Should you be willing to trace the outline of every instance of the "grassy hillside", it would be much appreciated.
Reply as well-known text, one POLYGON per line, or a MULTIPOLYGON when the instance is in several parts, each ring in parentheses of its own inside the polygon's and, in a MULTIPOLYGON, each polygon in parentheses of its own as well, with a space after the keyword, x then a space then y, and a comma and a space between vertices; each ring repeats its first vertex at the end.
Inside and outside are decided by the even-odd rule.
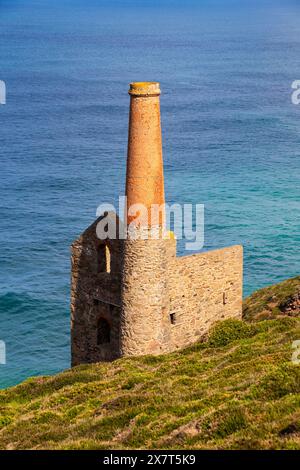
POLYGON ((243 316, 245 320, 254 321, 269 319, 279 318, 283 316, 287 316, 300 317, 300 275, 298 277, 284 281, 278 284, 261 289, 251 295, 244 301, 243 316))
POLYGON ((205 342, 198 344, 183 351, 163 356, 122 359, 112 363, 81 366, 52 377, 41 377, 30 379, 15 387, 0 392, 0 449, 99 449, 103 448, 120 449, 146 448, 253 449, 300 449, 300 365, 294 365, 291 361, 293 341, 300 339, 300 319, 284 315, 277 304, 298 293, 299 282, 298 278, 258 292, 245 301, 245 317, 256 321, 264 312, 272 308, 272 315, 279 318, 257 322, 225 321, 216 325, 205 342))

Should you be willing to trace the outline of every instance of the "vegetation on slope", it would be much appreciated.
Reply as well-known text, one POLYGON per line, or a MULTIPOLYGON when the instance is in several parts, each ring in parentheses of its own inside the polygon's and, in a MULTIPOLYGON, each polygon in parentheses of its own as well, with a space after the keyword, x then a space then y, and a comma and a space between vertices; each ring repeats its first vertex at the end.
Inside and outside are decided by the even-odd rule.
POLYGON ((255 292, 244 301, 243 316, 245 320, 255 321, 259 320, 279 318, 286 315, 291 316, 300 317, 300 276, 284 281, 278 284, 261 289, 255 292))
MULTIPOLYGON (((300 366, 292 363, 292 341, 300 339, 300 319, 292 317, 280 317, 279 319, 248 323, 231 319, 218 323, 211 331, 206 341, 195 345, 182 351, 162 356, 148 356, 122 359, 109 363, 80 366, 52 377, 41 377, 30 379, 17 386, 0 392, 0 448, 5 449, 133 449, 137 448, 204 449, 300 449, 300 366)), ((249 316, 250 303, 246 300, 247 311, 249 316)), ((257 295, 255 301, 260 302, 257 295)))

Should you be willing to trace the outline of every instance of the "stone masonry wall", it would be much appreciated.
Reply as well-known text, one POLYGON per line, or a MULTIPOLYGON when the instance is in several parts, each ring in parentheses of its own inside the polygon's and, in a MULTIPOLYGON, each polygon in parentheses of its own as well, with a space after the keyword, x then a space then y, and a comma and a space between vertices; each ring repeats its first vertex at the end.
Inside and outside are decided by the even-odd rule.
POLYGON ((242 318, 242 297, 243 251, 241 245, 182 257, 176 257, 176 240, 108 240, 110 272, 104 272, 106 264, 101 261, 106 252, 102 250, 104 242, 97 238, 95 229, 97 221, 72 244, 71 320, 71 335, 72 365, 111 360, 122 356, 164 353, 185 347, 199 340, 216 321, 228 318, 242 318), (105 330, 99 335, 99 320, 109 327, 109 340, 103 342, 105 330))
POLYGON ((167 282, 168 260, 168 241, 160 239, 144 240, 124 240, 124 248, 121 277, 121 318, 120 333, 121 355, 159 354, 167 351, 169 347, 169 302, 170 302, 167 282))
POLYGON ((231 247, 177 258, 170 263, 169 268, 170 313, 173 317, 171 328, 170 351, 193 343, 206 333, 212 324, 217 321, 229 318, 242 318, 242 292, 243 270, 243 250, 241 246, 233 246, 231 247))
POLYGON ((120 291, 120 264, 122 243, 117 240, 109 240, 105 242, 98 239, 96 235, 96 221, 73 243, 71 260, 72 264, 71 289, 71 349, 72 365, 110 360, 119 357, 120 291), (104 319, 108 324, 110 332, 110 341, 99 345, 98 336, 100 319, 104 319), (101 272, 106 265, 101 258, 105 255, 105 250, 100 250, 103 245, 107 245, 109 256, 110 272, 101 272))

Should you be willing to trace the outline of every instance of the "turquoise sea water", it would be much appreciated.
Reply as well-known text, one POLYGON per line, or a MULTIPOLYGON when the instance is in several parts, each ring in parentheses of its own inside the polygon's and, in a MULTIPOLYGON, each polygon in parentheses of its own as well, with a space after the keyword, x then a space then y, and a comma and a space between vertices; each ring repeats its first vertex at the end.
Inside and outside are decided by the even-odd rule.
MULTIPOLYGON (((6 387, 34 374, 52 374, 69 366, 69 246, 72 240, 94 220, 97 206, 103 202, 116 202, 124 186, 128 111, 127 87, 131 80, 160 80, 163 92, 161 100, 167 201, 205 204, 205 250, 242 242, 245 249, 244 295, 258 288, 299 274, 300 107, 291 104, 291 83, 300 77, 300 6, 294 1, 276 2, 175 2, 164 0, 157 2, 72 0, 0 0, 0 80, 5 80, 7 87, 7 104, 0 107, 0 247, 0 337, 7 345, 7 365, 0 365, 0 387, 6 387)), ((179 241, 179 252, 184 253, 184 241, 179 241)))

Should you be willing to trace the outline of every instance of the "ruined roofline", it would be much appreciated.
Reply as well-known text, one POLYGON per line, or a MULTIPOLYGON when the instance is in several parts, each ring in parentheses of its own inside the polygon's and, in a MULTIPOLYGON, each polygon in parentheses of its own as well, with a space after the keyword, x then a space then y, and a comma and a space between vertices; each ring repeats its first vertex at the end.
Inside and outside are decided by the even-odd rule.
MULTIPOLYGON (((86 229, 79 234, 77 238, 74 239, 71 243, 71 247, 75 244, 82 241, 83 238, 96 233, 96 228, 98 223, 103 219, 104 215, 101 215, 96 218, 86 229)), ((116 217, 117 227, 117 234, 118 232, 119 222, 120 218, 117 213, 118 212, 111 211, 110 214, 112 214, 116 217)), ((108 241, 111 239, 107 239, 108 241)))

